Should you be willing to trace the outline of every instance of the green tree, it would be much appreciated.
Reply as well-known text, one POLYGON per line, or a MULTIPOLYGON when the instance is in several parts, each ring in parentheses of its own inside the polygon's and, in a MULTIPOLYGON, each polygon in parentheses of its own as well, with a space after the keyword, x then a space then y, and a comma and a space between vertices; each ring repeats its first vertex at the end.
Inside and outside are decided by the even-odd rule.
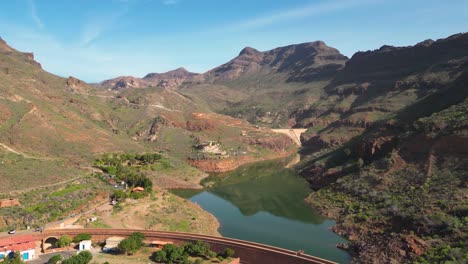
POLYGON ((186 252, 184 251, 184 247, 177 247, 176 245, 170 244, 166 244, 161 250, 156 252, 152 254, 152 259, 157 262, 172 263, 179 263, 184 261, 187 260, 188 256, 186 252))
POLYGON ((191 256, 197 256, 204 257, 208 256, 208 255, 210 251, 210 246, 208 243, 198 240, 196 240, 196 241, 192 243, 188 243, 184 244, 184 251, 188 253, 191 256))
POLYGON ((139 232, 134 232, 130 237, 130 238, 135 240, 136 241, 138 246, 141 247, 143 246, 143 240, 145 239, 145 235, 143 233, 139 232))
POLYGON ((225 248, 223 252, 221 254, 224 258, 228 258, 232 257, 235 253, 235 251, 233 249, 229 248, 225 248))
POLYGON ((66 235, 62 236, 61 236, 58 240, 56 244, 56 246, 60 248, 65 247, 70 245, 70 244, 73 240, 70 236, 66 235))
POLYGON ((167 254, 165 250, 161 250, 154 252, 150 258, 156 262, 166 263, 167 261, 167 254))
POLYGON ((77 256, 77 258, 80 262, 85 264, 89 263, 92 259, 93 257, 91 252, 87 251, 81 251, 77 256))
POLYGON ((113 193, 112 197, 117 200, 120 201, 124 200, 127 196, 126 192, 122 190, 115 190, 113 193))
POLYGON ((139 232, 135 232, 129 237, 121 241, 118 246, 119 250, 120 250, 126 254, 131 253, 133 254, 144 245, 142 241, 146 238, 144 234, 139 232))
POLYGON ((73 242, 78 243, 84 240, 89 240, 91 239, 91 235, 87 233, 81 233, 77 235, 73 238, 73 242))
POLYGON ((62 260, 62 259, 61 255, 56 255, 52 256, 48 261, 47 264, 55 264, 62 260))
POLYGON ((133 239, 129 238, 127 238, 123 240, 118 244, 118 249, 122 252, 123 252, 127 255, 130 253, 135 253, 138 249, 137 241, 133 239))
POLYGON ((62 264, 88 264, 92 259, 92 254, 88 251, 83 251, 78 254, 71 257, 62 261, 62 264))

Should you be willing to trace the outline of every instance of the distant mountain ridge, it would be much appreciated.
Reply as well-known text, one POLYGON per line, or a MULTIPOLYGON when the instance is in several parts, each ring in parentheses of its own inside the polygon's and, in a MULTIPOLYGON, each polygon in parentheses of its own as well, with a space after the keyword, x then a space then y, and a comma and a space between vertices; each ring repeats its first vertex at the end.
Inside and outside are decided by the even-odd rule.
POLYGON ((228 81, 247 75, 251 75, 261 72, 279 72, 288 74, 288 81, 296 81, 300 82, 309 81, 315 78, 326 78, 343 68, 348 58, 340 53, 337 49, 328 46, 322 41, 311 42, 281 47, 262 52, 250 47, 243 48, 237 57, 226 63, 212 69, 202 74, 193 73, 188 71, 184 68, 180 68, 163 73, 149 73, 145 77, 141 78, 130 76, 122 76, 100 82, 101 86, 114 89, 127 88, 162 87, 176 87, 180 85, 185 81, 203 83, 208 83, 228 81))
POLYGON ((216 81, 223 81, 237 78, 244 74, 253 74, 262 70, 282 72, 289 74, 288 81, 309 81, 315 78, 322 78, 334 73, 343 67, 348 58, 340 53, 337 49, 329 47, 322 41, 311 42, 276 48, 268 51, 262 52, 250 47, 244 48, 237 57, 227 63, 213 69, 204 74, 205 79, 216 81))
POLYGON ((199 75, 196 73, 192 73, 181 67, 164 73, 149 73, 145 76, 143 78, 139 78, 131 76, 121 76, 111 79, 100 82, 99 85, 103 87, 112 89, 116 90, 124 88, 135 88, 158 87, 171 88, 179 86, 183 82, 187 79, 199 75))

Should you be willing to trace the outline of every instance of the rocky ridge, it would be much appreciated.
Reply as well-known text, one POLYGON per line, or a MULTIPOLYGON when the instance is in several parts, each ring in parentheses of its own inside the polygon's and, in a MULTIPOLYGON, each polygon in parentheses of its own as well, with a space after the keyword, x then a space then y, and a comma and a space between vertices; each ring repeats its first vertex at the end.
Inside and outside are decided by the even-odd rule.
POLYGON ((152 87, 173 88, 178 86, 183 83, 186 79, 194 77, 198 75, 197 73, 193 73, 188 71, 184 68, 179 68, 174 70, 163 73, 148 73, 145 77, 141 78, 130 76, 122 76, 107 80, 101 82, 99 85, 103 87, 111 89, 116 90, 124 88, 143 88, 152 87))
POLYGON ((237 57, 227 63, 213 69, 203 74, 203 78, 207 81, 216 82, 226 81, 238 78, 244 75, 251 75, 262 71, 284 73, 288 74, 288 81, 299 82, 306 82, 315 79, 325 78, 335 73, 343 67, 348 58, 340 53, 337 49, 331 48, 321 41, 300 44, 277 48, 268 51, 262 52, 250 47, 244 48, 237 57))

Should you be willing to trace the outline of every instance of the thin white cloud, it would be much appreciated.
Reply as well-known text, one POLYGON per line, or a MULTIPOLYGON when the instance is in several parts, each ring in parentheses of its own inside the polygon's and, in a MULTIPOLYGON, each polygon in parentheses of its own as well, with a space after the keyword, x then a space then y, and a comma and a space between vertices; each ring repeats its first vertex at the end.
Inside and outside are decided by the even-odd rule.
POLYGON ((101 37, 105 32, 110 30, 114 27, 116 22, 123 16, 128 12, 128 9, 124 9, 107 14, 101 14, 90 17, 83 25, 80 38, 78 42, 80 46, 88 46, 101 37))
POLYGON ((30 0, 28 1, 31 14, 31 17, 34 22, 38 28, 43 29, 44 27, 44 25, 37 12, 36 6, 34 0, 30 0))
POLYGON ((378 2, 380 0, 331 0, 329 1, 324 1, 282 11, 270 14, 250 18, 224 27, 224 30, 237 31, 247 30, 259 28, 283 22, 315 16, 322 14, 328 13, 366 4, 378 2))
POLYGON ((4 22, 0 20, 0 30, 4 39, 12 47, 20 51, 30 52, 34 52, 35 60, 39 62, 45 70, 64 77, 73 76, 89 82, 96 82, 122 75, 144 76, 149 72, 157 71, 166 67, 171 64, 172 59, 163 53, 153 53, 150 55, 143 49, 136 49, 132 46, 121 48, 115 48, 108 46, 101 47, 96 45, 83 46, 72 43, 65 43, 58 38, 51 34, 43 31, 38 31, 34 29, 4 22))

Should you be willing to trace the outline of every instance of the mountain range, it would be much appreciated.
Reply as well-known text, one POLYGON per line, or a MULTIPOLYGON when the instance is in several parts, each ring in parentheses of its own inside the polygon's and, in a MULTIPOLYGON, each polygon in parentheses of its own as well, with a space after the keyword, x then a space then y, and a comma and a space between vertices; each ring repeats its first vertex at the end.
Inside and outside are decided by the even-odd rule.
POLYGON ((181 68, 164 73, 150 73, 142 78, 122 76, 92 86, 74 77, 62 78, 44 71, 31 53, 17 52, 0 39, 0 153, 4 166, 0 167, 3 191, 37 185, 36 177, 42 177, 44 183, 58 181, 84 169, 96 155, 119 151, 136 152, 161 151, 176 164, 191 172, 184 179, 170 174, 154 176, 152 180, 163 186, 193 186, 204 176, 187 163, 203 171, 225 171, 247 162, 289 155, 295 151, 292 140, 274 132, 269 128, 308 128, 301 136, 302 158, 295 168, 309 181, 312 191, 306 201, 325 214, 338 220, 334 230, 352 241, 347 247, 356 263, 399 263, 417 261, 428 263, 466 259, 467 246, 468 148, 468 33, 460 33, 441 40, 426 40, 409 47, 383 46, 377 50, 357 52, 350 59, 321 41, 292 45, 261 52, 248 46, 230 61, 199 75, 181 68), (62 174, 63 166, 70 166, 70 171, 62 174), (34 172, 27 169, 34 163, 34 172))

